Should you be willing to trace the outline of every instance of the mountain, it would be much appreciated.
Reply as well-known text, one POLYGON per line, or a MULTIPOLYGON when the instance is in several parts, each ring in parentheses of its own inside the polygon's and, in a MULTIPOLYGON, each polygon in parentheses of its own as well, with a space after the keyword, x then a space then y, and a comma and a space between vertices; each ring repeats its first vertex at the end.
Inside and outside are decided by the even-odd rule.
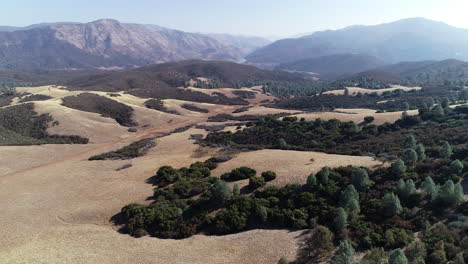
POLYGON ((338 30, 321 31, 301 38, 280 40, 273 43, 252 53, 246 57, 247 61, 253 63, 286 63, 308 58, 313 58, 330 55, 349 53, 372 55, 390 63, 405 61, 442 60, 451 58, 464 60, 468 60, 468 30, 450 26, 444 23, 420 18, 411 18, 390 23, 372 26, 353 26, 338 30))
POLYGON ((323 56, 323 57, 304 59, 289 63, 280 64, 276 69, 281 70, 296 71, 303 72, 307 72, 319 74, 318 78, 330 79, 339 77, 345 75, 353 74, 373 69, 385 65, 384 61, 373 56, 362 54, 336 54, 338 55, 323 56))
POLYGON ((254 51, 271 43, 271 41, 265 38, 253 36, 234 35, 226 34, 219 34, 213 33, 211 34, 205 34, 211 37, 228 46, 233 46, 238 48, 243 52, 241 53, 249 54, 254 51))
POLYGON ((0 32, 0 68, 80 68, 113 67, 128 68, 148 64, 191 59, 211 59, 235 61, 242 59, 245 54, 237 47, 223 43, 209 36, 169 29, 152 25, 126 24, 110 19, 105 19, 83 24, 55 24, 36 27, 29 29, 10 32, 0 32))
POLYGON ((9 32, 11 32, 23 30, 27 30, 32 29, 45 27, 54 25, 67 24, 78 24, 80 23, 72 22, 56 22, 52 23, 42 23, 34 24, 27 26, 23 27, 7 26, 0 26, 0 32, 4 31, 9 32))

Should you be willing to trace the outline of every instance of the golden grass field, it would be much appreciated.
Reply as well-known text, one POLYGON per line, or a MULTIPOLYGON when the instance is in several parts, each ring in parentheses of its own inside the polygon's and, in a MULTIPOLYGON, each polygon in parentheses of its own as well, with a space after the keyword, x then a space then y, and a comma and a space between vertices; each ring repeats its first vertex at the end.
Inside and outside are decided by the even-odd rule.
MULTIPOLYGON (((347 87, 348 91, 349 91, 349 95, 357 95, 358 93, 365 94, 376 93, 380 95, 384 92, 389 92, 397 90, 409 91, 414 90, 419 90, 422 88, 420 87, 409 87, 398 85, 391 85, 391 87, 389 88, 381 89, 375 90, 377 89, 368 89, 357 87, 347 87)), ((324 94, 328 94, 343 95, 345 92, 344 88, 339 90, 335 90, 324 92, 324 94)))
MULTIPOLYGON (((236 107, 205 104, 195 105, 209 109, 209 113, 199 113, 181 110, 180 105, 186 102, 174 100, 164 100, 165 106, 179 110, 182 115, 173 115, 145 108, 143 99, 124 94, 118 97, 108 97, 134 107, 135 118, 140 124, 136 133, 127 133, 127 128, 119 126, 113 119, 103 117, 98 114, 83 112, 61 106, 61 98, 81 93, 53 87, 19 88, 19 92, 26 92, 50 95, 53 99, 33 103, 38 113, 49 113, 61 124, 48 128, 51 134, 76 134, 92 139, 89 145, 56 145, 0 147, 1 154, 0 163, 0 217, 2 238, 0 242, 0 263, 204 263, 276 263, 282 255, 293 261, 296 255, 301 232, 291 232, 283 230, 257 230, 225 236, 207 236, 202 234, 181 240, 168 240, 146 237, 137 239, 117 232, 118 227, 109 221, 123 206, 134 202, 147 203, 153 187, 145 182, 160 166, 169 165, 176 167, 187 166, 196 161, 205 160, 220 153, 214 148, 201 148, 188 138, 193 134, 207 134, 204 130, 192 128, 186 131, 155 139, 157 145, 144 156, 131 160, 87 161, 90 156, 117 149, 143 138, 163 135, 175 129, 189 125, 204 123, 209 116, 221 113, 231 113, 236 107), (120 171, 115 170, 125 164, 133 164, 131 168, 120 171)), ((249 166, 259 171, 272 170, 278 172, 278 178, 270 184, 303 183, 308 175, 324 166, 332 167, 350 165, 373 167, 383 164, 369 157, 359 157, 319 153, 278 150, 261 150, 237 153, 233 159, 220 165, 213 173, 217 176, 239 166, 249 166)), ((358 116, 360 120, 371 113, 361 110, 354 110, 357 114, 320 113, 331 118, 347 120, 348 116, 358 116)), ((253 108, 243 114, 267 114, 288 111, 268 108, 252 103, 253 108)), ((304 117, 313 119, 312 113, 306 113, 304 117)))

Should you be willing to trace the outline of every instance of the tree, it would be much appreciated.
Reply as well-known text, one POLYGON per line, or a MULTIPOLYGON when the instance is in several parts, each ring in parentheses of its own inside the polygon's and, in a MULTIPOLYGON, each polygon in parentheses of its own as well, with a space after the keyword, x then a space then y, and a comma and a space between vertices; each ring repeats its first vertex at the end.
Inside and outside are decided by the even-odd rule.
POLYGON ((435 103, 433 98, 431 97, 429 97, 426 102, 427 106, 429 107, 433 107, 435 103))
POLYGON ((413 135, 412 135, 405 137, 405 148, 415 149, 416 147, 416 140, 413 135))
POLYGON ((459 255, 458 253, 453 261, 453 264, 465 264, 465 259, 464 261, 463 253, 459 253, 459 255))
POLYGON ((249 188, 251 188, 253 190, 257 189, 264 186, 265 185, 265 181, 264 178, 260 177, 250 177, 249 180, 249 188))
POLYGON ((408 262, 408 261, 404 253, 401 249, 396 249, 392 251, 389 256, 388 264, 407 264, 408 262))
POLYGON ((310 236, 309 236, 301 243, 300 258, 305 260, 318 258, 323 255, 329 252, 334 249, 333 240, 333 233, 326 227, 320 225, 313 229, 310 236))
POLYGON ((328 167, 323 167, 317 174, 317 176, 319 183, 324 185, 328 184, 329 179, 330 171, 328 167))
POLYGON ((406 167, 404 162, 400 159, 393 163, 392 164, 390 168, 391 172, 398 176, 400 176, 404 173, 405 173, 407 168, 406 167))
POLYGON ((411 148, 407 148, 403 154, 402 156, 402 160, 406 163, 404 164, 413 165, 417 162, 418 159, 418 156, 415 150, 411 148))
POLYGON ((373 248, 367 252, 364 256, 360 264, 385 264, 387 263, 386 259, 387 260, 385 252, 383 248, 373 248))
POLYGON ((443 240, 439 240, 434 247, 434 249, 433 253, 428 256, 426 264, 435 264, 446 263, 447 261, 447 259, 445 249, 445 245, 443 240))
POLYGON ((464 190, 462 185, 460 184, 462 183, 459 183, 455 185, 454 192, 454 199, 456 204, 458 205, 464 202, 464 190))
POLYGON ((415 184, 414 183, 411 179, 405 182, 403 179, 400 179, 397 185, 397 192, 399 197, 404 201, 408 201, 409 197, 416 192, 415 184))
POLYGON ((278 262, 278 264, 288 264, 289 262, 285 257, 281 257, 278 262))
POLYGON ((232 194, 230 189, 226 183, 224 181, 217 179, 214 183, 211 188, 212 197, 212 201, 220 206, 226 205, 231 199, 232 198, 232 194))
POLYGON ((348 213, 353 214, 359 213, 360 209, 359 200, 359 195, 357 191, 353 185, 348 185, 344 191, 342 193, 340 197, 340 206, 344 208, 348 213))
POLYGON ((439 154, 441 158, 449 158, 453 155, 453 151, 451 145, 446 141, 445 140, 442 146, 441 150, 439 154))
POLYGON ((278 141, 278 145, 280 149, 287 149, 288 147, 288 145, 286 141, 284 140, 286 139, 280 138, 278 141))
POLYGON ((347 226, 347 220, 348 216, 345 210, 341 207, 337 209, 336 216, 334 222, 334 223, 336 230, 344 230, 347 226))
POLYGON ((457 159, 458 160, 453 161, 450 165, 450 170, 453 174, 457 175, 461 175, 462 172, 464 168, 463 164, 457 159))
POLYGON ((451 206, 458 204, 463 201, 463 189, 460 184, 460 187, 456 187, 456 186, 452 180, 447 180, 441 187, 438 193, 437 200, 440 203, 444 205, 451 206))
POLYGON ((314 173, 312 173, 308 176, 307 181, 307 186, 310 188, 314 188, 317 184, 317 179, 314 173))
POLYGON ((233 193, 234 196, 236 196, 240 195, 240 188, 238 184, 234 184, 232 193, 233 193))
POLYGON ((375 119, 373 116, 367 116, 365 117, 364 118, 364 122, 369 124, 373 122, 375 119))
POLYGON ((443 98, 441 102, 442 109, 443 108, 448 108, 449 106, 449 102, 448 98, 443 98))
POLYGON ((445 114, 444 110, 440 104, 438 104, 433 108, 432 113, 436 118, 438 118, 443 117, 445 114))
POLYGON ((438 189, 436 185, 430 176, 427 176, 421 186, 424 192, 431 197, 431 200, 434 200, 437 196, 438 189))
POLYGON ((339 246, 336 251, 332 256, 329 263, 332 264, 352 264, 356 263, 354 255, 355 255, 355 251, 354 249, 349 242, 345 240, 346 241, 341 241, 339 246))
POLYGON ((262 172, 261 176, 266 182, 274 180, 277 176, 275 172, 271 171, 264 171, 266 172, 262 172))
POLYGON ((424 161, 427 157, 426 153, 425 155, 425 150, 424 145, 420 143, 420 144, 417 145, 415 149, 416 152, 418 157, 418 161, 424 161))
POLYGON ((370 184, 370 182, 367 171, 363 168, 354 168, 351 175, 351 183, 359 190, 365 190, 370 184))
POLYGON ((402 111, 406 111, 410 110, 410 105, 406 102, 404 102, 402 106, 402 111))
POLYGON ((386 193, 382 199, 382 207, 386 216, 393 216, 398 214, 402 212, 402 207, 399 198, 393 193, 386 193))
POLYGON ((424 263, 424 259, 426 258, 427 254, 426 246, 425 246, 424 242, 420 241, 415 241, 408 245, 405 251, 405 254, 410 262, 411 263, 424 263))

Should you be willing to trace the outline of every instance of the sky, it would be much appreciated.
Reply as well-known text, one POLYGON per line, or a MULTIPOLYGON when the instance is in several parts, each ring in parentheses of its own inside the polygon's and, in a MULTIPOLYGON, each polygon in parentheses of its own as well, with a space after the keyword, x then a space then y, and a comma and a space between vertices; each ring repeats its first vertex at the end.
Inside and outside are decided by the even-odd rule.
POLYGON ((445 22, 451 25, 463 28, 468 28, 468 20, 466 12, 468 5, 468 0, 0 0, 0 25, 11 26, 24 26, 37 23, 48 22, 88 22, 104 18, 112 18, 124 22, 148 24, 154 24, 166 27, 190 32, 213 33, 224 33, 273 37, 287 37, 327 29, 337 29, 352 25, 373 25, 413 17, 422 17, 445 22))

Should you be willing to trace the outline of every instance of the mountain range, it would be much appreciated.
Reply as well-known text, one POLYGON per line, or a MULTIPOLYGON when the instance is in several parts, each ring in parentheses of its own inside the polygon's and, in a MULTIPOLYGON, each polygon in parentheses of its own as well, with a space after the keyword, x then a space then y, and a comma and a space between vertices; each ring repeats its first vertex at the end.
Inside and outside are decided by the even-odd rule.
POLYGON ((468 30, 454 27, 444 23, 421 18, 411 18, 390 23, 371 26, 353 26, 338 30, 330 30, 317 32, 300 38, 280 40, 255 51, 246 57, 247 62, 261 64, 276 64, 293 62, 299 60, 338 54, 365 54, 374 56, 388 63, 395 63, 405 61, 439 60, 450 59, 468 60, 468 30))
POLYGON ((190 59, 214 59, 232 61, 239 61, 246 55, 261 45, 266 44, 267 40, 244 37, 238 38, 228 35, 207 35, 180 31, 152 25, 132 24, 121 23, 111 19, 105 19, 87 23, 62 23, 40 24, 22 28, 6 27, 0 28, 0 68, 96 68, 100 67, 125 68, 149 64, 190 59))

